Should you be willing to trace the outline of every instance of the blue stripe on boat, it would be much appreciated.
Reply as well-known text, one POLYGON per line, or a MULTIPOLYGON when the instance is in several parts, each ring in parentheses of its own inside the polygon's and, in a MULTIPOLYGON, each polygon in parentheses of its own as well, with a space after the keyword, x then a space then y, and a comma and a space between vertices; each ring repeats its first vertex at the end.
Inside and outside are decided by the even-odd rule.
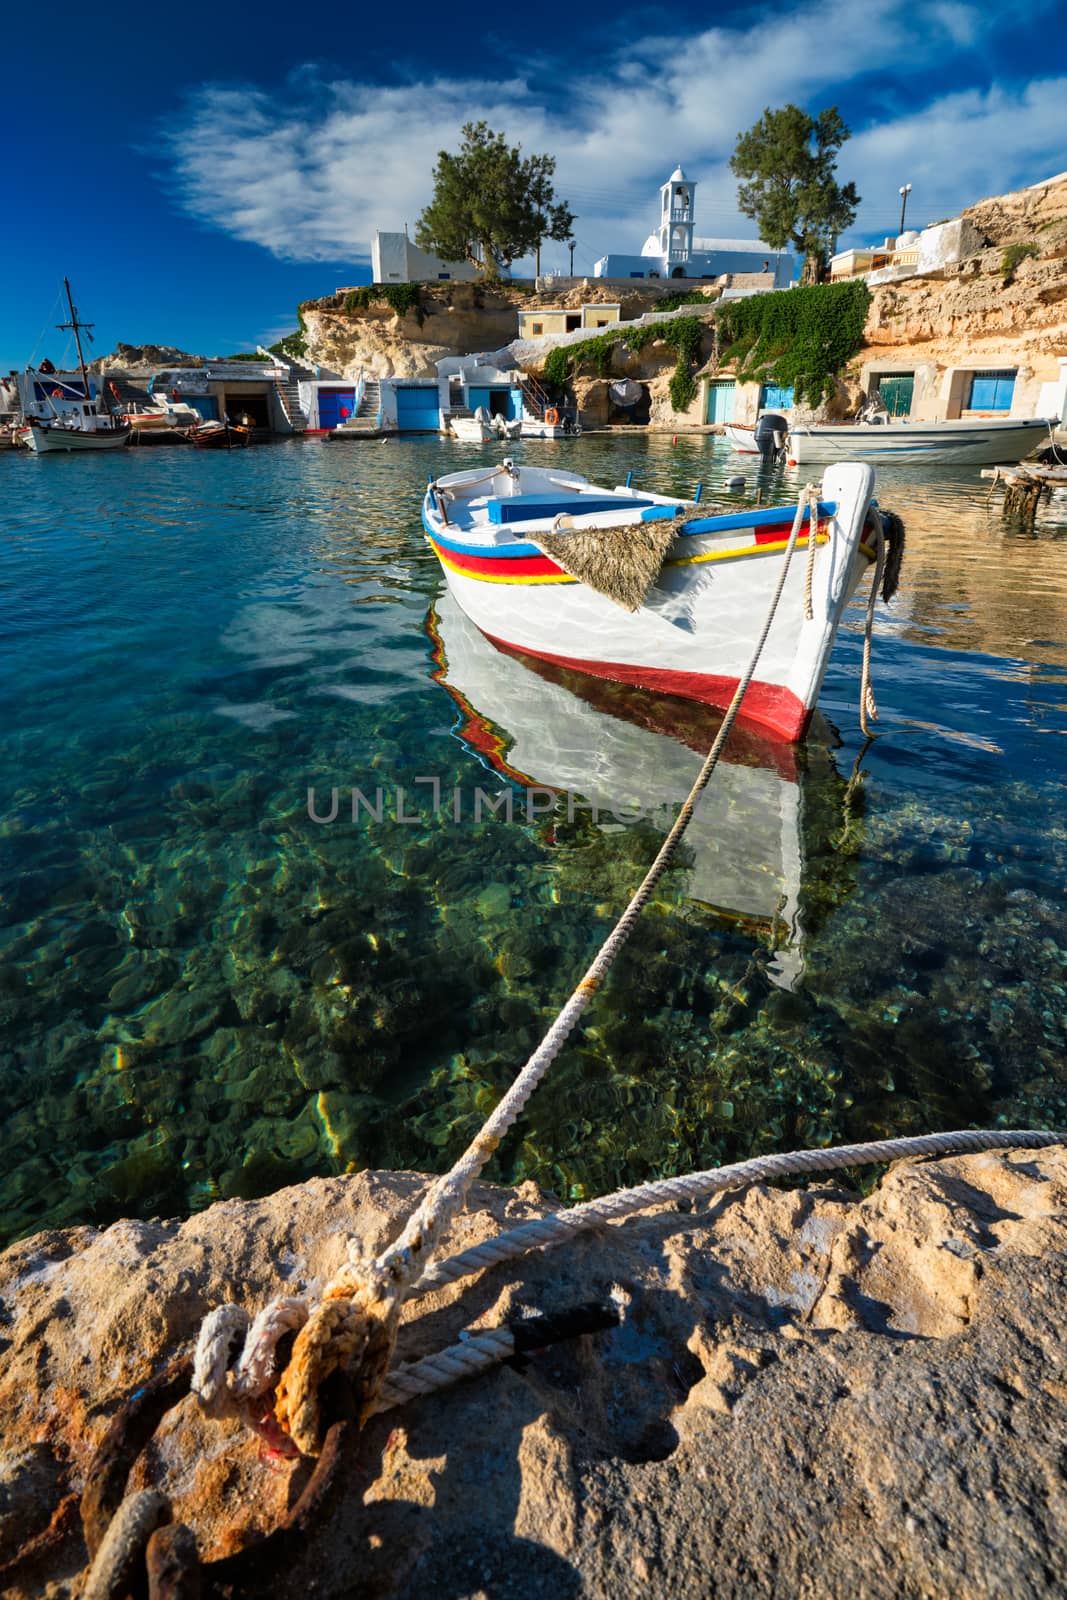
MULTIPOLYGON (((687 524, 681 536, 685 537, 716 532, 728 532, 746 529, 757 529, 787 520, 791 523, 795 513, 795 506, 761 508, 724 516, 697 519, 687 524)), ((488 545, 481 543, 469 543, 448 535, 429 521, 425 501, 422 510, 422 520, 425 531, 446 551, 485 558, 519 558, 545 555, 539 546, 527 540, 517 540, 504 545, 488 545)), ((819 501, 819 517, 833 516, 837 509, 837 503, 819 501)), ((663 515, 672 516, 679 514, 671 507, 657 508, 663 515)), ((653 520, 646 512, 641 520, 653 520)))

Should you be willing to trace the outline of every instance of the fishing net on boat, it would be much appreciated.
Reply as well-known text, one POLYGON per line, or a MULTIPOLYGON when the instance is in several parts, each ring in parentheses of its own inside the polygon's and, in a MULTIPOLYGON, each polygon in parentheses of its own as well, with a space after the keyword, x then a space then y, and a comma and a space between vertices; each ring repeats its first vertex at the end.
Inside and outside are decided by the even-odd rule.
POLYGON ((610 526, 574 528, 567 516, 557 518, 551 532, 541 533, 533 540, 552 561, 571 576, 599 592, 631 613, 638 610, 656 581, 671 545, 687 523, 714 515, 718 508, 701 507, 700 512, 652 521, 610 526))

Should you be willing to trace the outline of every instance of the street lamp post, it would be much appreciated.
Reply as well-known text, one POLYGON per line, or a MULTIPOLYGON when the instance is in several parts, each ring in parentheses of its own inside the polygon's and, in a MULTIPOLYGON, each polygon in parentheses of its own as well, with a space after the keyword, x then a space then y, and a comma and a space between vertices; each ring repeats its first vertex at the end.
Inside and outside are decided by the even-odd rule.
POLYGON ((907 200, 913 185, 909 183, 899 188, 899 193, 902 199, 902 202, 899 233, 903 234, 904 230, 905 216, 907 200))
POLYGON ((576 242, 573 238, 568 243, 570 259, 569 275, 573 277, 573 265, 574 253, 576 242))

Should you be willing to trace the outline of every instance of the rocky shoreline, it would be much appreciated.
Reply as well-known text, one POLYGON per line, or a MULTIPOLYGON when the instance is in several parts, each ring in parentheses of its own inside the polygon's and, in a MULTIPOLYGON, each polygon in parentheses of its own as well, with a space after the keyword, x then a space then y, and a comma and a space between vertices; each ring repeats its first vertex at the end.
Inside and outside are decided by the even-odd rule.
MULTIPOLYGON (((372 1421, 346 1467, 333 1511, 250 1593, 450 1597, 671 1596, 1044 1596, 1067 1592, 1067 1495, 1062 1450, 1067 1412, 1067 1147, 895 1164, 867 1199, 827 1183, 787 1191, 755 1186, 683 1212, 671 1207, 439 1292, 411 1307, 401 1331, 401 1360, 444 1347, 472 1323, 489 1328, 526 1311, 556 1311, 615 1292, 627 1308, 620 1328, 548 1350, 372 1421)), ((131 1221, 36 1234, 0 1256, 0 1562, 82 1492, 87 1465, 123 1398, 191 1342, 205 1310, 229 1297, 254 1308, 279 1291, 314 1293, 341 1262, 350 1234, 375 1251, 394 1234, 427 1180, 412 1173, 366 1173, 290 1187, 263 1201, 224 1201, 185 1221, 131 1221)), ((307 1475, 304 1465, 264 1460, 258 1442, 231 1424, 204 1423, 184 1399, 137 1466, 139 1485, 158 1484, 195 1531, 203 1560, 225 1556, 278 1523, 307 1475)), ((39 1562, 0 1576, 6 1595, 77 1595, 86 1555, 76 1516, 59 1514, 57 1535, 39 1562)), ((479 1184, 450 1244, 463 1247, 556 1205, 530 1183, 515 1191, 479 1184)))

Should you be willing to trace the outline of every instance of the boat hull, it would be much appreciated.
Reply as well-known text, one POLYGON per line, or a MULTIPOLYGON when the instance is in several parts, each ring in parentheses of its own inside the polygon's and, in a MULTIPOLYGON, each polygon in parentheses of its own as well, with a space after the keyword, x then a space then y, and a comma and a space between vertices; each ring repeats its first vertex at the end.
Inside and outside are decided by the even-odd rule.
MULTIPOLYGON (((629 613, 604 595, 566 575, 530 542, 512 544, 513 557, 465 542, 436 521, 429 495, 424 506, 424 524, 460 609, 494 642, 585 673, 720 707, 728 705, 749 662, 755 635, 767 610, 792 520, 791 508, 710 519, 714 531, 677 537, 655 584, 638 611, 629 613)), ((830 468, 824 480, 824 500, 837 508, 820 523, 812 586, 813 618, 806 620, 804 598, 807 537, 803 535, 741 714, 746 722, 788 742, 802 738, 817 698, 840 616, 871 556, 861 537, 873 486, 873 473, 867 465, 851 463, 830 468)))
POLYGON ((521 437, 526 438, 555 439, 580 436, 581 432, 580 426, 565 427, 562 423, 550 424, 538 419, 530 419, 524 418, 521 425, 521 437))
POLYGON ((124 447, 129 441, 131 434, 129 429, 110 429, 94 431, 84 431, 47 426, 27 428, 24 438, 25 444, 37 454, 114 450, 124 447))
POLYGON ((452 418, 450 422, 450 428, 453 437, 463 442, 486 443, 497 437, 491 427, 474 418, 452 418))
POLYGON ((203 428, 186 430, 183 437, 197 449, 220 449, 245 448, 250 440, 248 430, 232 425, 209 424, 203 428))
POLYGON ((1043 419, 995 420, 966 419, 959 421, 903 424, 793 427, 788 436, 789 461, 802 465, 845 459, 862 459, 877 463, 922 463, 984 465, 1016 462, 1048 440, 1051 423, 1043 419))
POLYGON ((743 454, 759 454, 755 442, 754 429, 734 424, 725 424, 724 429, 724 435, 735 452, 743 454))

